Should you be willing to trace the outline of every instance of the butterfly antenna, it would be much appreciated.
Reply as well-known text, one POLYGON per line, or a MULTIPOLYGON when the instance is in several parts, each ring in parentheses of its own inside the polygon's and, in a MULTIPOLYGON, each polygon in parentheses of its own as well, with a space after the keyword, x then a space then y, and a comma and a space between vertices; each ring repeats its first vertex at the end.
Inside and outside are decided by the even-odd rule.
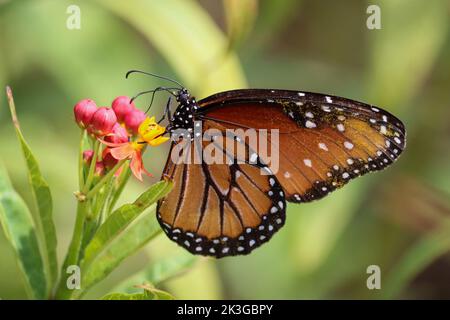
POLYGON ((150 110, 153 104, 154 98, 157 91, 158 90, 154 90, 153 94, 152 95, 150 103, 146 111, 145 110, 146 115, 150 110))
POLYGON ((130 99, 130 103, 131 103, 136 99, 144 94, 153 93, 153 97, 155 93, 159 91, 165 91, 169 93, 175 97, 177 96, 176 93, 175 93, 170 90, 179 90, 179 88, 174 88, 158 87, 158 88, 150 90, 148 90, 140 92, 134 96, 130 99))
POLYGON ((162 76, 148 72, 143 71, 139 70, 131 70, 126 73, 126 77, 127 79, 129 75, 133 73, 139 73, 151 76, 168 81, 169 81, 178 85, 178 86, 181 87, 176 89, 181 89, 185 87, 182 84, 175 80, 162 76))

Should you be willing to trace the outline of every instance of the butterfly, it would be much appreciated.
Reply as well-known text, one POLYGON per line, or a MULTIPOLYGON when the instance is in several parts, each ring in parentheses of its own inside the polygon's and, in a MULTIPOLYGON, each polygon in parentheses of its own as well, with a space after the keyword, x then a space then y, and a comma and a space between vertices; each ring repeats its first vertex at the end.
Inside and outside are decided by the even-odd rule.
POLYGON ((163 171, 163 177, 172 179, 174 187, 171 192, 157 203, 157 218, 163 230, 170 239, 192 253, 219 258, 229 256, 248 254, 269 240, 284 225, 286 218, 286 202, 304 203, 320 199, 346 184, 351 180, 370 172, 384 169, 393 163, 405 149, 406 133, 403 123, 390 113, 377 107, 341 97, 301 91, 266 89, 241 89, 217 93, 198 101, 182 85, 173 92, 178 104, 172 116, 168 104, 166 108, 169 124, 166 131, 173 137, 168 159, 163 171), (278 154, 278 166, 276 172, 268 166, 269 156, 252 147, 244 133, 251 129, 256 130, 258 138, 271 144, 273 154, 278 154), (214 144, 214 152, 226 160, 222 163, 209 163, 203 159, 192 161, 205 149, 214 144), (245 151, 238 154, 237 144, 245 151), (215 136, 207 135, 213 129, 215 136))

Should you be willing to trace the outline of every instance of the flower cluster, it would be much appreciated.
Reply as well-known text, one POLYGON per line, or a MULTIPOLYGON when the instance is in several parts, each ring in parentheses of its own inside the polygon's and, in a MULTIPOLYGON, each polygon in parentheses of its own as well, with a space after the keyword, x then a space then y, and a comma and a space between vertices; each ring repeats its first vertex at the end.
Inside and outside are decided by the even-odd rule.
POLYGON ((111 107, 97 107, 96 103, 90 99, 85 99, 78 102, 74 108, 75 121, 84 132, 87 132, 92 141, 93 149, 84 150, 82 154, 82 160, 85 168, 93 168, 89 171, 96 177, 102 176, 113 169, 116 175, 120 173, 122 167, 117 165, 130 159, 130 168, 135 177, 142 181, 142 173, 149 174, 144 168, 142 158, 142 154, 146 149, 146 145, 156 146, 170 139, 162 136, 165 132, 165 128, 157 124, 154 117, 148 118, 144 112, 137 108, 128 96, 118 96, 112 103, 111 107), (91 164, 95 160, 95 166, 91 164))

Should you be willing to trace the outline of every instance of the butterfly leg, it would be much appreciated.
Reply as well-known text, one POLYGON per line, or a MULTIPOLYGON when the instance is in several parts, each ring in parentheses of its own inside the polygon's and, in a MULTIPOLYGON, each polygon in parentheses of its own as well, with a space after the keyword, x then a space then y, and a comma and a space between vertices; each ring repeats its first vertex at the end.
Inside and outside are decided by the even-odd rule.
POLYGON ((152 92, 152 95, 150 103, 146 111, 144 112, 147 113, 148 113, 151 108, 151 107, 153 103, 156 92, 167 89, 164 87, 158 87, 155 89, 147 92, 152 92))
POLYGON ((170 125, 171 123, 171 119, 170 106, 172 97, 169 97, 168 101, 165 108, 164 115, 158 120, 158 124, 163 121, 166 117, 166 115, 169 122, 170 125))

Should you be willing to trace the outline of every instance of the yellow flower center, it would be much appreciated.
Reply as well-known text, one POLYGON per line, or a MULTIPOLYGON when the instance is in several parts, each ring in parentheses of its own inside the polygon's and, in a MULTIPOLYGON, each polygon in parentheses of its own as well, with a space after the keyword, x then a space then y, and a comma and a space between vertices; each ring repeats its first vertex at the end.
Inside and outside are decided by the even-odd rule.
POLYGON ((157 124, 154 117, 149 118, 147 117, 141 124, 138 129, 139 136, 139 140, 143 141, 152 146, 156 146, 163 143, 169 139, 169 138, 161 136, 165 133, 165 127, 161 126, 157 124))

